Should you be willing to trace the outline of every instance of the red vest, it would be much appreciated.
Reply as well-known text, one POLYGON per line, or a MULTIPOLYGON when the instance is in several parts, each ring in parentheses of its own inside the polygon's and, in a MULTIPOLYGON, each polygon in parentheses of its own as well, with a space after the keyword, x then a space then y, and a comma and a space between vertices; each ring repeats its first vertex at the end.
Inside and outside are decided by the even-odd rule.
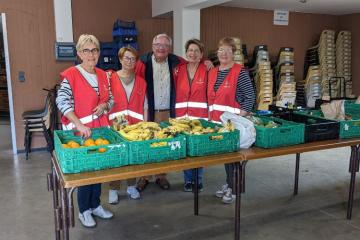
POLYGON ((240 104, 236 100, 236 88, 239 75, 243 65, 234 64, 230 71, 216 92, 214 90, 214 86, 217 79, 218 71, 218 67, 214 68, 209 71, 208 80, 208 98, 209 112, 210 120, 214 122, 221 122, 220 117, 222 113, 226 111, 231 113, 240 114, 240 104))
MULTIPOLYGON (((109 99, 108 80, 105 72, 99 68, 95 68, 96 73, 98 81, 99 96, 76 67, 71 67, 64 71, 60 75, 62 79, 66 79, 70 84, 74 100, 74 112, 75 114, 83 124, 91 128, 94 128, 104 126, 109 126, 109 123, 107 114, 104 114, 99 117, 93 114, 93 109, 97 106, 102 103, 107 103, 109 99)), ((72 129, 76 126, 68 119, 63 115, 61 120, 63 124, 63 129, 72 129)))
POLYGON ((146 84, 145 80, 141 77, 137 75, 136 76, 134 81, 134 85, 129 101, 127 99, 126 93, 124 88, 116 72, 111 75, 110 83, 111 87, 111 91, 113 95, 114 99, 114 105, 109 115, 109 120, 111 121, 117 116, 123 114, 129 122, 129 124, 134 124, 140 121, 144 121, 144 104, 146 93, 146 84))
POLYGON ((202 63, 200 63, 197 69, 190 87, 190 81, 188 77, 187 64, 180 65, 176 72, 175 79, 176 100, 175 109, 177 118, 182 118, 187 117, 191 119, 196 119, 200 118, 208 120, 207 95, 206 96, 207 78, 207 71, 206 66, 202 63))

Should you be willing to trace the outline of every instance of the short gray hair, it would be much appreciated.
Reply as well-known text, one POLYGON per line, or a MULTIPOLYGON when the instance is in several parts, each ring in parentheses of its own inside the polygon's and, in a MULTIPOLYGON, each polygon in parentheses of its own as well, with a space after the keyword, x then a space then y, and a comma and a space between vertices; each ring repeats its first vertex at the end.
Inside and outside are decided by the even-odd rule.
POLYGON ((162 33, 157 35, 153 38, 153 43, 155 43, 156 39, 163 37, 168 39, 168 40, 170 44, 171 47, 172 45, 172 40, 170 36, 169 37, 166 33, 162 33))
POLYGON ((99 41, 94 35, 86 34, 82 34, 79 38, 76 45, 76 50, 78 51, 82 50, 82 49, 86 43, 93 43, 99 50, 100 46, 99 41))

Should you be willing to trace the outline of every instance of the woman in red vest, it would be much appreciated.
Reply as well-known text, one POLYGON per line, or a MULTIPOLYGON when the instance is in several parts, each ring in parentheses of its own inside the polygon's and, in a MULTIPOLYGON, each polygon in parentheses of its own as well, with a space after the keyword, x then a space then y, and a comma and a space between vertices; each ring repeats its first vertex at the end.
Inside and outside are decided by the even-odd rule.
MULTIPOLYGON (((176 97, 175 110, 176 118, 203 119, 208 120, 208 111, 206 89, 207 91, 207 68, 202 61, 204 50, 204 44, 197 39, 191 39, 186 42, 185 47, 186 57, 188 62, 185 64, 180 64, 175 71, 174 77, 176 97)), ((192 170, 184 170, 184 191, 191 193, 194 182, 192 170)), ((199 168, 199 191, 203 190, 202 178, 203 174, 203 168, 199 168)))
MULTIPOLYGON (((95 36, 86 34, 80 36, 76 46, 77 54, 83 63, 69 68, 61 73, 62 82, 58 94, 56 101, 58 108, 63 113, 62 122, 64 129, 77 129, 83 137, 91 137, 91 128, 105 126, 109 126, 107 111, 112 107, 112 101, 107 77, 104 71, 95 67, 99 57, 99 42, 95 36)), ((95 227, 96 223, 92 215, 105 219, 113 218, 113 214, 109 211, 104 209, 100 204, 101 184, 95 184, 78 188, 77 194, 79 209, 79 219, 85 227, 95 227)))
MULTIPOLYGON (((247 70, 243 66, 234 62, 234 53, 236 49, 235 41, 227 36, 219 41, 217 54, 220 64, 221 65, 210 70, 208 76, 208 88, 207 92, 209 111, 209 119, 214 122, 221 122, 220 117, 222 113, 226 111, 243 116, 247 115, 252 109, 255 102, 255 95, 252 83, 247 70)), ((225 164, 226 176, 226 184, 222 186, 221 190, 216 192, 216 196, 223 199, 221 200, 225 203, 233 203, 235 196, 232 191, 233 187, 233 164, 225 164)))
MULTIPOLYGON (((118 116, 123 115, 128 120, 129 124, 134 124, 140 121, 147 121, 147 111, 148 107, 146 95, 146 83, 144 79, 138 75, 135 75, 135 65, 138 58, 138 53, 133 47, 123 47, 118 51, 118 56, 122 66, 122 69, 111 74, 110 84, 112 93, 114 98, 114 105, 109 115, 110 122, 118 116)), ((120 188, 121 181, 115 181, 110 183, 109 198, 109 204, 118 204, 118 192, 120 188)), ((127 193, 131 199, 140 199, 140 192, 135 188, 136 179, 128 179, 127 182, 128 186, 127 189, 127 193)))

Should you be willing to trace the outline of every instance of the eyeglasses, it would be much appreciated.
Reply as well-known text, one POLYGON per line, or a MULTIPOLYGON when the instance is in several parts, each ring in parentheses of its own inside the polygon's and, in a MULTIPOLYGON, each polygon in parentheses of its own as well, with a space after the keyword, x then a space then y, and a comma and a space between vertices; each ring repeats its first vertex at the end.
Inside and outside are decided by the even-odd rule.
POLYGON ((154 43, 153 42, 153 47, 155 47, 157 49, 163 48, 164 49, 169 49, 170 47, 170 45, 168 44, 154 43))
POLYGON ((188 49, 187 52, 190 53, 200 54, 200 50, 196 49, 188 49))
POLYGON ((94 54, 94 55, 99 53, 99 49, 98 48, 95 48, 91 49, 84 49, 83 48, 82 53, 87 55, 94 54))
POLYGON ((134 63, 136 62, 136 58, 134 57, 130 57, 124 56, 122 60, 125 61, 129 62, 134 63))
POLYGON ((217 52, 220 54, 232 54, 233 53, 232 49, 227 49, 219 48, 217 52))

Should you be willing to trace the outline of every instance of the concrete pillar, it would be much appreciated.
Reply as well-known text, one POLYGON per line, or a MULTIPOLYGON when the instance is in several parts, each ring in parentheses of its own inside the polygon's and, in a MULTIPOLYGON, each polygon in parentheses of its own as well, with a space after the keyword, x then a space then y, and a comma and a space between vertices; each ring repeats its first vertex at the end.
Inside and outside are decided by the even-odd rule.
POLYGON ((174 20, 174 39, 173 43, 174 47, 174 54, 185 57, 185 50, 184 48, 186 41, 192 38, 196 38, 200 39, 200 9, 193 9, 184 8, 180 9, 176 9, 173 14, 174 20))
POLYGON ((74 42, 73 36, 72 17, 72 13, 71 0, 53 0, 54 2, 55 23, 56 39, 57 42, 74 42))

